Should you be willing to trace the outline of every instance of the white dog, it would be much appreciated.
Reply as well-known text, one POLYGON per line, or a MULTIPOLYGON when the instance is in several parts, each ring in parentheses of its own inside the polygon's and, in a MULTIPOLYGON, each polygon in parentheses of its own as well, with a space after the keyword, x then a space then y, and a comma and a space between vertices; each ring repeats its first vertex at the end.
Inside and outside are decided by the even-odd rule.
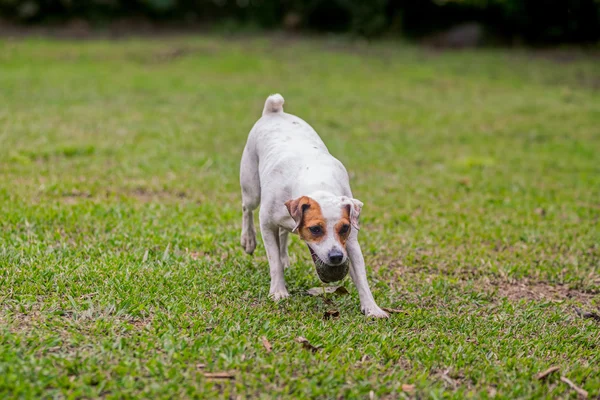
POLYGON ((347 171, 341 162, 332 156, 319 136, 309 124, 297 117, 283 112, 284 98, 276 93, 266 100, 262 116, 251 130, 242 157, 240 174, 243 214, 241 243, 247 253, 252 254, 256 246, 256 235, 252 212, 261 204, 259 215, 260 227, 270 267, 270 295, 275 301, 289 297, 284 278, 284 268, 289 266, 288 249, 288 232, 297 233, 308 245, 320 279, 325 282, 333 282, 343 279, 348 271, 358 290, 362 312, 369 316, 385 318, 389 315, 376 304, 367 282, 364 259, 357 238, 359 228, 358 221, 362 203, 352 197, 347 171))

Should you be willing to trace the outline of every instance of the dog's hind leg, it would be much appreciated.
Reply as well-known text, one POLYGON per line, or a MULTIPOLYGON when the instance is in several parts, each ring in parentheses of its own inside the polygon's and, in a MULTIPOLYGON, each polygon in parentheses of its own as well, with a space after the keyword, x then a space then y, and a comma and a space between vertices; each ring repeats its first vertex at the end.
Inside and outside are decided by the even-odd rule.
POLYGON ((284 268, 289 268, 290 264, 288 252, 288 239, 289 233, 287 230, 280 228, 279 231, 279 239, 280 259, 282 264, 284 268))
POLYGON ((243 213, 242 220, 241 244, 247 254, 252 254, 256 247, 256 231, 254 225, 253 211, 259 206, 261 193, 260 185, 260 181, 258 169, 258 159, 255 153, 246 146, 242 157, 240 169, 240 180, 242 192, 242 209, 243 213))

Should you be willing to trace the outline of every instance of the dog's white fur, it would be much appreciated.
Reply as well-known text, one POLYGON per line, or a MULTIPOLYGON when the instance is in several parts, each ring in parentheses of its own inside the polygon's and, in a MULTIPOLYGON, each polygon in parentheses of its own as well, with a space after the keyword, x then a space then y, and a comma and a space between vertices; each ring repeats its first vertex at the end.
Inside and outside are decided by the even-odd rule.
POLYGON ((251 130, 242 156, 240 174, 243 214, 241 243, 247 253, 251 254, 256 246, 256 236, 252 212, 260 205, 259 219, 263 239, 269 262, 271 279, 270 295, 275 301, 289 297, 284 278, 284 267, 289 266, 288 247, 288 234, 297 228, 297 223, 290 215, 284 203, 305 195, 317 202, 327 223, 327 235, 320 243, 309 245, 321 260, 327 260, 327 253, 336 243, 333 226, 341 217, 343 206, 350 204, 352 227, 343 252, 344 260, 350 259, 350 275, 357 288, 362 311, 368 316, 381 317, 389 316, 375 302, 367 282, 364 259, 358 241, 358 215, 362 206, 361 202, 352 198, 348 175, 344 165, 331 155, 322 140, 310 125, 301 119, 283 111, 284 98, 277 94, 267 97, 262 115, 251 130))

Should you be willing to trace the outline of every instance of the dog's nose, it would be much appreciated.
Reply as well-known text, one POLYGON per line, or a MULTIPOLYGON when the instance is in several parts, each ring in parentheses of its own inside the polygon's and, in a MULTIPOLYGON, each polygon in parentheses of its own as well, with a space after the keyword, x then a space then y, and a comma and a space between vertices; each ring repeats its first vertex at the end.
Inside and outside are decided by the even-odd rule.
POLYGON ((338 249, 332 249, 329 253, 328 255, 329 259, 332 264, 338 264, 342 262, 343 258, 344 257, 342 252, 338 249))

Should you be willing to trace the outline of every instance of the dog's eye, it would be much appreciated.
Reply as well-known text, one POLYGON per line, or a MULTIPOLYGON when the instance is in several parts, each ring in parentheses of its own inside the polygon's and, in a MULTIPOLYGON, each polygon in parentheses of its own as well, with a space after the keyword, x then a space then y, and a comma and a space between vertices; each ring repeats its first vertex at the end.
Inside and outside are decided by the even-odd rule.
POLYGON ((310 232, 314 235, 318 235, 322 233, 322 230, 320 226, 313 226, 309 227, 310 232))
POLYGON ((344 234, 348 233, 348 232, 350 228, 351 227, 347 224, 345 224, 340 228, 339 233, 343 235, 344 234))

